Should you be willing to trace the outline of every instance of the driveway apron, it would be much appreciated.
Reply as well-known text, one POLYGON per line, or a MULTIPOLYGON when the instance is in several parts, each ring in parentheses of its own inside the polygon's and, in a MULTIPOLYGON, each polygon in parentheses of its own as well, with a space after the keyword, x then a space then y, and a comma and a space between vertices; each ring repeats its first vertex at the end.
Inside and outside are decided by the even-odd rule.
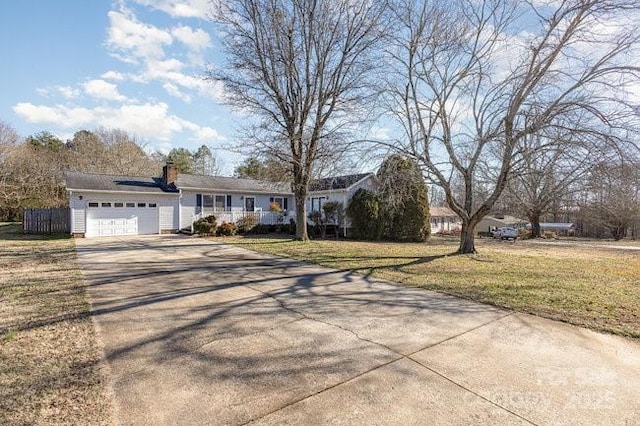
POLYGON ((77 239, 78 258, 86 279, 92 312, 103 346, 115 398, 117 423, 125 425, 206 425, 214 424, 448 425, 493 424, 580 425, 591 424, 640 425, 640 345, 635 341, 414 288, 409 288, 339 270, 328 269, 264 255, 208 240, 176 236, 77 239))

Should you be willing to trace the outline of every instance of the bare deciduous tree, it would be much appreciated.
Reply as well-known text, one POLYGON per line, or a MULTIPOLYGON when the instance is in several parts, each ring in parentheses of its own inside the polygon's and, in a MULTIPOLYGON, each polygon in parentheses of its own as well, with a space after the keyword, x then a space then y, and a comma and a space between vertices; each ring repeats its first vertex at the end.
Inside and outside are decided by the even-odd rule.
POLYGON ((419 160, 428 178, 444 190, 447 203, 461 218, 463 225, 458 253, 475 253, 474 229, 481 219, 489 213, 503 191, 515 163, 521 158, 517 148, 523 138, 556 128, 578 134, 609 133, 609 129, 631 124, 638 117, 625 101, 627 84, 638 80, 640 69, 631 58, 639 42, 638 22, 632 18, 640 6, 636 0, 567 0, 559 2, 522 2, 507 0, 465 0, 457 2, 399 0, 394 7, 399 26, 390 43, 389 56, 396 72, 389 74, 389 109, 403 127, 405 137, 395 143, 394 148, 419 160), (494 170, 492 181, 483 181, 481 171, 488 168, 494 170), (453 193, 452 182, 462 182, 463 190, 459 196, 453 193), (486 193, 481 200, 474 199, 475 194, 486 193), (476 191, 476 185, 483 185, 483 191, 476 191))
MULTIPOLYGON (((224 69, 211 70, 210 78, 223 82, 231 104, 255 114, 261 122, 252 128, 257 151, 267 152, 269 158, 277 158, 289 167, 295 199, 297 224, 306 223, 306 200, 309 182, 318 164, 335 164, 336 153, 344 149, 342 143, 349 127, 366 111, 362 108, 370 98, 369 77, 380 62, 372 59, 381 38, 386 6, 385 1, 373 2, 365 0, 229 0, 221 1, 214 14, 214 19, 223 33, 222 41, 229 60, 224 69)), ((304 241, 308 240, 306 226, 298 226, 296 238, 304 241)))
POLYGON ((73 139, 65 144, 49 132, 42 132, 28 137, 23 143, 19 142, 17 134, 7 125, 0 123, 0 219, 16 219, 24 207, 57 207, 67 205, 67 196, 64 188, 63 173, 66 169, 90 173, 138 176, 158 176, 160 169, 160 160, 150 157, 125 131, 101 129, 95 132, 83 130, 75 133, 73 139))
POLYGON ((537 134, 524 136, 517 143, 517 151, 519 159, 513 166, 513 172, 508 180, 502 198, 506 199, 512 210, 524 215, 531 223, 531 238, 537 238, 541 236, 540 222, 543 215, 547 214, 562 200, 568 198, 581 189, 579 183, 585 179, 594 164, 611 154, 602 148, 608 147, 606 143, 598 140, 581 140, 578 135, 569 134, 547 135, 537 134))
POLYGON ((94 132, 100 139, 106 147, 106 156, 105 160, 108 166, 108 172, 104 173, 128 176, 155 176, 159 175, 161 168, 161 164, 144 151, 144 146, 138 144, 135 137, 130 136, 126 131, 119 129, 114 129, 98 128, 94 132))
POLYGON ((586 215, 585 219, 593 225, 603 228, 608 231, 615 240, 619 240, 625 237, 630 226, 640 218, 640 163, 636 162, 608 163, 603 162, 597 165, 591 170, 587 185, 588 193, 585 202, 581 207, 582 213, 586 215))

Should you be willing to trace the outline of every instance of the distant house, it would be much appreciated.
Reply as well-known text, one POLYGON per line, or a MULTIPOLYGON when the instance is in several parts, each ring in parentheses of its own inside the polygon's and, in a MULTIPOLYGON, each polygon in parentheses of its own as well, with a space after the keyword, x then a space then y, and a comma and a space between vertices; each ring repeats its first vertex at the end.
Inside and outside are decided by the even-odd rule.
POLYGON ((502 216, 485 216, 479 223, 475 229, 475 233, 482 232, 490 232, 496 228, 505 227, 512 227, 521 228, 526 225, 527 221, 513 216, 506 215, 502 216))
MULTIPOLYGON (((213 213, 219 222, 234 222, 243 216, 252 215, 264 224, 288 223, 291 218, 295 219, 295 202, 290 183, 269 183, 252 179, 184 174, 179 174, 174 164, 168 163, 163 169, 163 177, 144 177, 120 176, 67 172, 65 178, 71 213, 71 233, 78 236, 92 237, 97 236, 136 235, 168 233, 190 227, 194 220, 213 213), (274 204, 279 206, 282 211, 277 213, 269 211, 274 204)), ((320 210, 324 202, 339 201, 345 206, 358 188, 374 189, 376 177, 371 173, 321 179, 312 182, 307 202, 307 211, 320 210)))
POLYGON ((447 207, 430 207, 431 234, 446 233, 460 230, 462 226, 462 222, 459 217, 454 211, 447 207))

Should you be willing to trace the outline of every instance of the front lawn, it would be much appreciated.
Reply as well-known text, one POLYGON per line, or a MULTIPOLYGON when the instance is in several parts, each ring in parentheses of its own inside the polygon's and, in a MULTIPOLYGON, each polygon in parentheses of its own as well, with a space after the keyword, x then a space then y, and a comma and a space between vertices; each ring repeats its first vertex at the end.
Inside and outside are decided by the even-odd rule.
POLYGON ((101 368, 98 342, 90 315, 82 275, 75 262, 74 240, 64 237, 23 236, 20 232, 19 224, 0 223, 0 425, 62 424, 81 425, 112 424, 110 400, 106 390, 104 374, 101 368))
POLYGON ((504 242, 489 240, 477 240, 478 255, 451 255, 457 248, 457 240, 436 238, 424 244, 403 244, 328 240, 305 243, 279 238, 252 238, 234 237, 217 240, 254 250, 310 262, 337 269, 353 271, 405 284, 442 292, 595 329, 632 337, 640 338, 640 251, 587 247, 538 245, 524 241, 504 242))

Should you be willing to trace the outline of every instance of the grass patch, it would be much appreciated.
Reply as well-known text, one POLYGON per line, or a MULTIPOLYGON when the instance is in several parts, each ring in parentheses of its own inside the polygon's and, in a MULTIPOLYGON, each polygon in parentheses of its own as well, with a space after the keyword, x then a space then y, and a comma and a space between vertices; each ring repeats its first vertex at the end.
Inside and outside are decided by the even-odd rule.
POLYGON ((304 243, 282 238, 249 238, 235 237, 218 240, 254 250, 306 261, 341 270, 355 271, 361 274, 446 293, 523 312, 530 313, 594 329, 636 338, 640 337, 640 251, 574 246, 550 246, 521 241, 515 243, 486 240, 477 240, 478 255, 452 255, 457 248, 457 240, 436 238, 424 244, 406 244, 342 241, 315 241, 304 243))
POLYGON ((23 236, 19 224, 4 224, 0 225, 0 424, 15 425, 52 424, 112 424, 110 399, 106 390, 105 379, 100 362, 101 357, 98 341, 90 315, 82 276, 75 262, 75 249, 73 239, 54 237, 23 236))
POLYGON ((71 235, 66 233, 60 234, 50 234, 46 235, 30 234, 24 234, 22 228, 22 223, 18 222, 0 222, 0 240, 5 241, 36 241, 49 240, 72 239, 71 235))

